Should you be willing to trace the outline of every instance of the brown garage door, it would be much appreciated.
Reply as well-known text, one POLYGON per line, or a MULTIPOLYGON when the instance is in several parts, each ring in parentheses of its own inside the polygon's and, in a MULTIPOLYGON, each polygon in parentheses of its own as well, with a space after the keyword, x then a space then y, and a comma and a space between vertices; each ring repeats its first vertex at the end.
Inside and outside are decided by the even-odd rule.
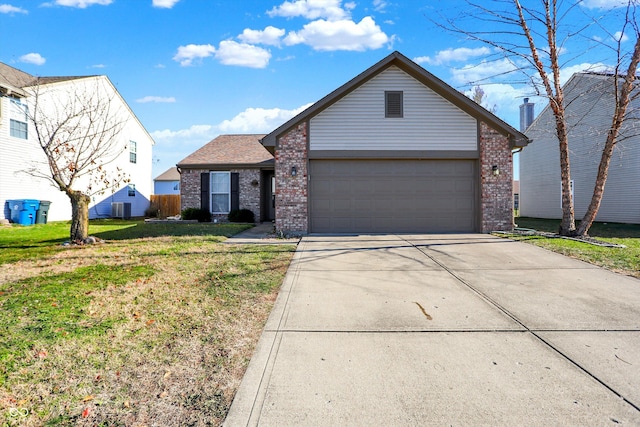
POLYGON ((476 161, 472 160, 310 160, 310 232, 331 233, 374 232, 476 232, 477 203, 476 188, 476 161))

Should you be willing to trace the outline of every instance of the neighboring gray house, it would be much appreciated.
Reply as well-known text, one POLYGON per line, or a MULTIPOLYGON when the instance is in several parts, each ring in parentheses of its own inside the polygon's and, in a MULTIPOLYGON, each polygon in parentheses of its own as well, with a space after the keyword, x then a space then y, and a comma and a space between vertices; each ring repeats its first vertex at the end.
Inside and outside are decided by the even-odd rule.
MULTIPOLYGON (((590 73, 576 73, 565 85, 566 113, 569 136, 570 162, 576 218, 582 218, 591 200, 602 150, 612 118, 614 107, 613 76, 608 74, 590 73)), ((520 216, 556 219, 562 218, 559 148, 552 111, 547 106, 525 132, 532 141, 520 155, 520 216)), ((596 221, 631 223, 640 223, 640 141, 637 119, 626 123, 613 156, 602 202, 596 221)), ((637 116, 638 101, 633 101, 629 107, 630 116, 637 116)))
POLYGON ((180 195, 180 174, 175 166, 167 170, 154 179, 154 195, 180 195))
POLYGON ((489 232, 495 230, 509 230, 513 228, 512 151, 528 143, 523 134, 398 52, 393 53, 326 96, 263 138, 262 143, 275 155, 276 207, 276 229, 286 234, 400 232, 489 232))
POLYGON ((274 160, 272 155, 259 143, 264 134, 258 135, 220 135, 176 164, 180 174, 181 210, 188 208, 198 208, 207 209, 213 214, 214 220, 226 221, 229 211, 237 209, 248 209, 253 212, 256 221, 273 221, 275 213, 274 208, 274 160))

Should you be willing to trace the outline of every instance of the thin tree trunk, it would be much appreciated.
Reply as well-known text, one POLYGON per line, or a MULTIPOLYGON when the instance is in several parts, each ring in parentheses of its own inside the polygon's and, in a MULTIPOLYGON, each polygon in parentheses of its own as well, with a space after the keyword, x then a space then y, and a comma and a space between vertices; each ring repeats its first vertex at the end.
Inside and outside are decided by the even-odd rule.
MULTIPOLYGON (((591 202, 580 224, 577 234, 581 236, 586 236, 595 219, 600 207, 608 175, 609 166, 620 130, 624 122, 626 113, 630 100, 631 93, 634 88, 633 82, 635 81, 636 77, 637 68, 640 61, 640 38, 636 32, 637 37, 633 54, 624 79, 620 92, 615 94, 616 98, 616 105, 611 127, 607 134, 607 138, 603 150, 591 202)), ((617 82, 614 81, 614 89, 618 87, 617 82)), ((613 78, 618 79, 617 73, 613 78)))
POLYGON ((88 237, 89 211, 90 197, 78 191, 72 191, 68 193, 68 195, 71 201, 72 209, 72 219, 70 233, 70 238, 71 242, 82 242, 88 237))

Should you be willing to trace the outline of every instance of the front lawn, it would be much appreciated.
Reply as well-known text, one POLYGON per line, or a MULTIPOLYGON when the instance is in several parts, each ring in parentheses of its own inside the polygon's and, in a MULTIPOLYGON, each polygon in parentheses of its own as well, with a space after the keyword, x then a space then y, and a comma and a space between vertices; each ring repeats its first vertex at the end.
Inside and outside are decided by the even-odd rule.
MULTIPOLYGON (((595 246, 590 244, 573 240, 535 236, 509 236, 515 239, 528 242, 562 254, 589 262, 620 273, 635 277, 640 279, 640 225, 612 223, 594 223, 588 235, 599 240, 626 246, 626 248, 615 248, 595 246)), ((520 217, 515 219, 518 227, 554 233, 558 231, 560 221, 520 217)))
POLYGON ((217 425, 224 419, 273 303, 294 250, 294 246, 241 246, 221 244, 225 237, 241 231, 247 225, 181 224, 146 224, 140 221, 110 221, 91 222, 89 234, 105 239, 104 243, 78 247, 64 247, 60 244, 68 238, 68 224, 56 223, 31 227, 0 227, 0 426, 50 426, 217 425))

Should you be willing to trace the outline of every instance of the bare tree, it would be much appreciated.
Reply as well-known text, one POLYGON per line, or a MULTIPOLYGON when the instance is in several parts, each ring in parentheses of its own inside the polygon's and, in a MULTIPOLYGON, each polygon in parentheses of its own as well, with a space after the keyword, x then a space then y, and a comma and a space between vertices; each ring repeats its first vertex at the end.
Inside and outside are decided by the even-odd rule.
POLYGON ((482 106, 489 111, 496 114, 497 105, 491 105, 487 104, 486 93, 478 84, 473 89, 470 97, 473 101, 482 106))
POLYGON ((497 0, 481 4, 468 0, 466 11, 454 18, 444 16, 444 21, 436 24, 443 28, 461 34, 470 39, 491 46, 505 60, 511 64, 512 71, 519 72, 538 94, 547 98, 555 120, 555 130, 559 148, 562 189, 562 219, 559 231, 562 235, 587 235, 600 207, 613 151, 618 141, 620 131, 627 116, 627 109, 636 85, 636 73, 640 56, 640 33, 636 19, 636 0, 625 0, 624 13, 616 15, 616 34, 603 27, 603 16, 587 16, 582 9, 583 1, 541 0, 524 4, 519 0, 497 0), (611 68, 615 97, 615 108, 603 148, 592 200, 579 227, 575 227, 574 203, 572 199, 570 184, 571 178, 569 136, 566 113, 567 102, 561 80, 561 69, 569 62, 577 58, 577 53, 565 53, 568 42, 579 38, 585 44, 582 53, 587 50, 587 43, 598 43, 599 47, 614 53, 611 68), (604 40, 595 40, 584 35, 585 29, 598 26, 614 43, 609 44, 604 40), (621 40, 630 36, 635 38, 633 51, 624 51, 621 40))
POLYGON ((108 167, 128 148, 119 136, 125 125, 126 121, 114 91, 107 88, 109 84, 99 78, 88 78, 60 87, 56 85, 48 85, 46 79, 38 79, 35 84, 26 89, 30 96, 30 102, 27 108, 27 117, 33 127, 36 138, 46 157, 46 166, 34 163, 26 172, 33 176, 47 179, 69 197, 72 209, 70 236, 72 242, 82 241, 88 237, 89 205, 93 195, 102 194, 109 190, 114 191, 121 185, 129 181, 128 176, 119 167, 108 167))

